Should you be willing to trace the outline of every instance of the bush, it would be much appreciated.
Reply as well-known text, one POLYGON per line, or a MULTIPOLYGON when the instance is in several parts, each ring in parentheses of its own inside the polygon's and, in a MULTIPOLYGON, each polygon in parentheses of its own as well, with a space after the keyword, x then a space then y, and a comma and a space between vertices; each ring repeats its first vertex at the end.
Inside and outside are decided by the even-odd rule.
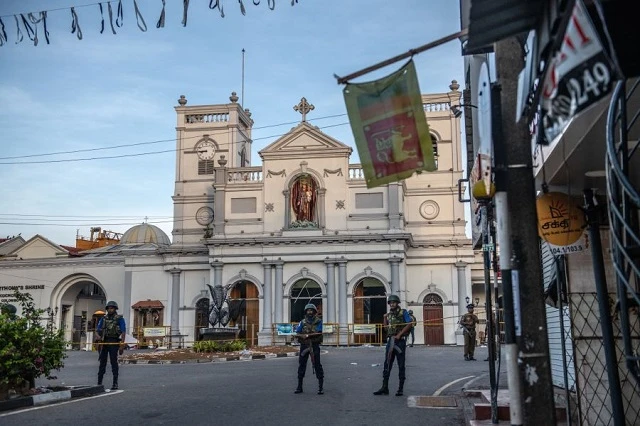
POLYGON ((232 341, 203 341, 195 342, 192 349, 196 352, 230 352, 244 350, 246 347, 246 342, 242 340, 236 340, 232 341))
POLYGON ((14 389, 19 392, 23 390, 35 387, 35 379, 43 375, 48 378, 53 378, 51 374, 53 370, 60 370, 64 365, 62 360, 66 357, 63 330, 55 330, 51 324, 44 327, 41 323, 40 318, 44 311, 36 308, 32 298, 29 294, 23 294, 16 291, 15 296, 22 308, 22 316, 16 316, 8 313, 0 314, 0 355, 0 399, 6 397, 8 389, 14 389))

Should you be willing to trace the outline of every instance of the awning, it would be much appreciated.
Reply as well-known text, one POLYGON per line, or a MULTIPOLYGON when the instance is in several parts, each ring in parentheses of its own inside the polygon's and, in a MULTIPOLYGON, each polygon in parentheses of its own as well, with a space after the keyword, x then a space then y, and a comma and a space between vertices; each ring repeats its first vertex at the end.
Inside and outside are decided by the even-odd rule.
POLYGON ((469 19, 469 31, 468 42, 465 48, 465 54, 475 53, 474 51, 481 50, 498 41, 536 29, 545 8, 547 1, 543 0, 472 0, 469 19))
POLYGON ((164 308, 164 306, 161 301, 157 300, 152 300, 148 299, 145 301, 139 301, 135 303, 132 307, 134 309, 160 309, 164 308))

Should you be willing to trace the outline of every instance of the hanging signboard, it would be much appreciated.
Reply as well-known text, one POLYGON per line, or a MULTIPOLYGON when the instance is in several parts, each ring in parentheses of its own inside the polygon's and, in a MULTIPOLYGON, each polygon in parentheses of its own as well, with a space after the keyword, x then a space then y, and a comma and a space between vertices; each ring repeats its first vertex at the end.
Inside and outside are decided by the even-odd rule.
POLYGON ((414 63, 410 60, 404 67, 388 76, 372 82, 354 84, 348 83, 343 92, 350 123, 361 162, 367 188, 371 188, 408 178, 416 171, 436 171, 436 166, 432 142, 424 111, 414 63))
POLYGON ((353 334, 376 334, 376 324, 354 324, 353 327, 353 334))
POLYGON ((540 237, 549 243, 555 246, 566 247, 576 243, 583 236, 586 223, 583 211, 577 207, 571 197, 567 194, 555 192, 542 194, 536 201, 538 221, 538 230, 540 237))
POLYGON ((585 231, 579 239, 575 243, 564 246, 555 245, 549 243, 548 245, 550 250, 553 255, 565 255, 582 252, 589 249, 589 244, 588 233, 585 231))
POLYGON ((542 121, 544 131, 545 143, 550 144, 556 137, 562 133, 573 117, 607 95, 611 90, 612 86, 613 72, 609 61, 603 50, 600 41, 582 1, 578 0, 575 5, 563 39, 560 51, 552 58, 543 82, 541 97, 542 121))

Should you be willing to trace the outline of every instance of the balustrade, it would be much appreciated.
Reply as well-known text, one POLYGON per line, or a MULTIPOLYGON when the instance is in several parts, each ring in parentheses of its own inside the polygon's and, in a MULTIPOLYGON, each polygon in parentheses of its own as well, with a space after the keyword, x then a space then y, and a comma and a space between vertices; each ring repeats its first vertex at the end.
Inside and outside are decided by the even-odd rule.
POLYGON ((427 103, 423 104, 423 108, 425 112, 440 112, 449 111, 450 109, 450 104, 447 102, 441 102, 437 103, 427 103))
POLYGON ((229 120, 229 113, 209 113, 207 114, 191 114, 185 115, 185 123, 190 124, 201 123, 205 123, 228 122, 229 120))
POLYGON ((227 173, 228 175, 228 183, 236 183, 259 182, 263 182, 263 173, 261 167, 252 167, 250 168, 237 168, 229 169, 227 173))

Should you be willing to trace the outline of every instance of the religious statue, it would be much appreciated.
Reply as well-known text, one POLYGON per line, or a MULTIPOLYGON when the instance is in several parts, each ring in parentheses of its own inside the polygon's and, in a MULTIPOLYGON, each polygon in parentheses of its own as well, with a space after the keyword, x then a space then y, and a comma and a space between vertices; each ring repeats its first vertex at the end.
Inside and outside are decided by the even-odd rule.
POLYGON ((308 177, 301 177, 293 184, 291 192, 291 202, 295 217, 296 222, 314 222, 315 217, 316 195, 316 186, 314 180, 308 177))

